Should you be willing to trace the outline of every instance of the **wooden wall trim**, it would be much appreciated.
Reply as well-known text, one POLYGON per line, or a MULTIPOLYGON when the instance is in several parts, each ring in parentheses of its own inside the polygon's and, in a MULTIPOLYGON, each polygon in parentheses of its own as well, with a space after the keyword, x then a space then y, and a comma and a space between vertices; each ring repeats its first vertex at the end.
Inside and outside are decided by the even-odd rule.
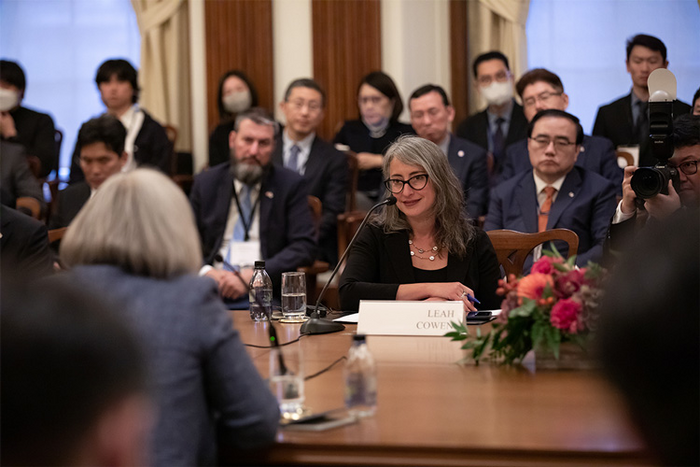
POLYGON ((372 71, 381 70, 381 31, 380 0, 334 0, 312 0, 313 54, 314 77, 327 93, 327 101, 325 117, 317 132, 323 138, 330 140, 344 120, 358 118, 356 89, 362 77, 372 71))
POLYGON ((469 115, 469 90, 468 86, 470 69, 467 50, 468 46, 467 37, 467 1, 463 0, 450 0, 450 47, 451 71, 452 103, 455 110, 455 114, 454 125, 455 127, 469 115))

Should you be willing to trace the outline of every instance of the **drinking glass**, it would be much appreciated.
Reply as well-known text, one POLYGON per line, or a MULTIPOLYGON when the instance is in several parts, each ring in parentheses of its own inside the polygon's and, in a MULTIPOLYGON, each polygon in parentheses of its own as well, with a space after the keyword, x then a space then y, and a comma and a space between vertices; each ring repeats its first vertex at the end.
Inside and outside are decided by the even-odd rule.
POLYGON ((284 272, 282 275, 282 285, 281 289, 282 301, 282 309, 283 319, 279 322, 286 323, 298 323, 306 320, 306 292, 305 273, 301 272, 284 272))
POLYGON ((269 368, 269 383, 271 391, 277 398, 282 418, 290 420, 300 418, 304 413, 304 372, 303 357, 300 345, 297 343, 282 347, 273 347, 270 353, 269 368))

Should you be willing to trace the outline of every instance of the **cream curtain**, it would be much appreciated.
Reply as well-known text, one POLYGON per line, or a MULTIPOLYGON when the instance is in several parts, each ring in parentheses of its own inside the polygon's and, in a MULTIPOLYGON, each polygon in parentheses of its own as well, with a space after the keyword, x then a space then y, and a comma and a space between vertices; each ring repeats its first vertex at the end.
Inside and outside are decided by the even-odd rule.
MULTIPOLYGON (((530 0, 474 0, 468 2, 468 52, 470 65, 479 54, 493 50, 501 51, 508 57, 511 71, 516 80, 527 70, 527 46, 526 25, 530 0)), ((485 102, 481 101, 474 89, 470 85, 470 114, 485 107, 485 102)), ((473 74, 470 74, 470 82, 473 82, 473 74)))
POLYGON ((136 16, 141 36, 141 60, 139 74, 139 84, 141 88, 140 105, 162 124, 174 125, 178 131, 176 150, 191 151, 190 104, 190 79, 188 25, 188 12, 185 0, 131 0, 136 16))

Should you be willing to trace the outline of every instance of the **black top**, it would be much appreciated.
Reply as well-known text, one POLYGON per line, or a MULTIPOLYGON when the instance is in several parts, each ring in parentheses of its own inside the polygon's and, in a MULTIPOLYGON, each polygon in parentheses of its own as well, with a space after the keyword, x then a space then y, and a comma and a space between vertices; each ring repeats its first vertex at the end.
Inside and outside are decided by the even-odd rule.
POLYGON ((54 165, 57 158, 57 146, 55 140, 55 129, 53 120, 49 115, 42 113, 23 107, 18 107, 10 111, 10 114, 14 120, 17 133, 15 137, 4 140, 22 145, 26 150, 27 155, 35 156, 39 158, 41 163, 41 169, 38 177, 45 177, 55 168, 54 165))
MULTIPOLYGON (((403 134, 415 134, 413 128, 409 125, 394 121, 389 124, 384 135, 378 138, 374 138, 370 135, 370 131, 361 120, 353 120, 351 121, 346 121, 341 129, 335 137, 333 143, 336 144, 340 143, 349 146, 352 151, 357 153, 364 152, 383 155, 390 144, 403 134)), ((358 190, 367 194, 370 198, 375 199, 383 192, 382 185, 383 178, 381 169, 370 169, 372 170, 361 171, 358 180, 358 190)))
POLYGON ((209 168, 225 162, 229 162, 230 158, 229 137, 232 130, 233 132, 235 121, 233 120, 220 123, 212 132, 209 141, 209 168))
POLYGON ((435 270, 427 270, 414 267, 414 276, 417 283, 445 282, 448 281, 447 267, 435 270))
MULTIPOLYGON (((382 228, 371 224, 363 230, 349 255, 346 267, 340 280, 339 290, 341 306, 344 311, 358 310, 360 299, 375 300, 395 300, 399 285, 426 282, 416 276, 416 270, 412 264, 408 242, 409 238, 407 231, 385 234, 382 228)), ((496 293, 500 271, 497 256, 487 234, 478 228, 463 259, 450 254, 447 265, 444 269, 444 281, 458 281, 471 288, 481 303, 478 309, 498 309, 502 300, 496 293)), ((431 273, 435 271, 422 271, 419 276, 425 272, 431 273)))

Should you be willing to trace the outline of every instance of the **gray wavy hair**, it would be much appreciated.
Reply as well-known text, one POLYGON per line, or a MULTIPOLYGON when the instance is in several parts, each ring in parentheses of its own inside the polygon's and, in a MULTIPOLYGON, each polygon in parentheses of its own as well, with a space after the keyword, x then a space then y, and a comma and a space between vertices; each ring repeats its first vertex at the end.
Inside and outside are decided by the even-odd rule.
MULTIPOLYGON (((474 235, 475 231, 465 215, 463 192, 459 181, 454 174, 447 158, 437 145, 426 139, 412 135, 406 135, 397 139, 388 149, 384 158, 383 171, 385 180, 390 177, 390 165, 394 158, 405 164, 420 167, 425 170, 435 192, 435 202, 431 209, 435 218, 436 244, 446 247, 449 253, 462 257, 466 256, 468 246, 474 235)), ((385 206, 383 211, 375 217, 375 224, 382 226, 385 233, 404 231, 412 232, 412 228, 404 215, 397 206, 385 206)))
POLYGON ((187 273, 196 273, 202 265, 201 247, 191 207, 183 191, 162 173, 152 169, 137 169, 130 172, 115 175, 109 178, 81 210, 69 227, 60 247, 60 256, 67 266, 94 264, 105 264, 116 265, 133 274, 157 278, 168 278, 187 273))

